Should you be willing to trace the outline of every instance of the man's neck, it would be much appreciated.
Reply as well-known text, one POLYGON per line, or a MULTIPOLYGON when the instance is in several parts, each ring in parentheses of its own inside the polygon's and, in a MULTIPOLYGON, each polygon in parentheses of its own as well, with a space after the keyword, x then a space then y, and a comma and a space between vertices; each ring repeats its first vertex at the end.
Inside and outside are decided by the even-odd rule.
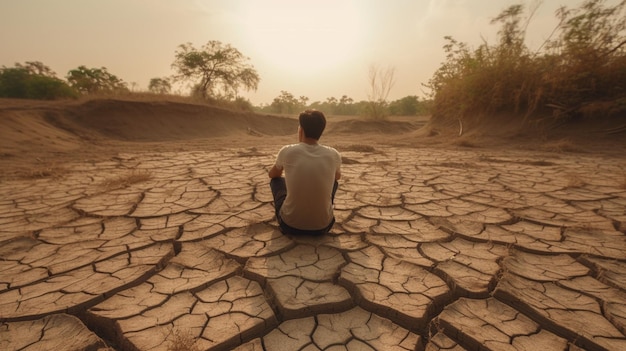
POLYGON ((306 137, 304 138, 300 141, 309 145, 316 145, 318 144, 318 140, 317 139, 309 138, 306 137))

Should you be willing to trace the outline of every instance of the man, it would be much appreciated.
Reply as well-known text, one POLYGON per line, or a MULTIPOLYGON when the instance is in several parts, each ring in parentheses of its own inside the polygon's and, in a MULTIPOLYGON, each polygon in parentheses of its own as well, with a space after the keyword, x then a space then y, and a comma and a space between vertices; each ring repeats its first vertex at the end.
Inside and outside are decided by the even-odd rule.
POLYGON ((300 143, 283 146, 278 153, 275 164, 269 171, 270 185, 274 199, 276 217, 283 233, 297 235, 318 235, 326 233, 331 229, 335 221, 333 210, 334 197, 341 174, 341 156, 335 149, 318 143, 326 125, 326 118, 322 112, 315 110, 306 110, 299 115, 298 139, 300 143))

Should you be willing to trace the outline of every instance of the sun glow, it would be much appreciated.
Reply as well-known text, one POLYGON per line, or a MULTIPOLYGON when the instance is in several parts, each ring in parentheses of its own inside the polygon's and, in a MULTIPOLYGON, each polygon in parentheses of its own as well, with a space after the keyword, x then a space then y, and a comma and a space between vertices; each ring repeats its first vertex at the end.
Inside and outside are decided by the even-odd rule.
POLYGON ((254 49, 256 56, 268 64, 287 71, 291 74, 314 75, 337 66, 359 55, 364 28, 358 7, 351 1, 325 1, 307 2, 280 0, 249 2, 242 6, 244 35, 254 49))

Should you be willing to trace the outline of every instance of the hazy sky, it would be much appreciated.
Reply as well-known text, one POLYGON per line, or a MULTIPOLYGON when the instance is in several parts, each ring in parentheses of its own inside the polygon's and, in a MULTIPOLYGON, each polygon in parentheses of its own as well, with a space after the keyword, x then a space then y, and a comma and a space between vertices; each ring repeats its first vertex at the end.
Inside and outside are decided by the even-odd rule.
MULTIPOLYGON (((536 0, 326 0, 306 1, 284 0, 5 0, 0 0, 0 66, 12 67, 16 62, 41 61, 63 78, 69 70, 82 65, 92 68, 104 66, 111 73, 145 91, 150 78, 173 75, 171 65, 178 45, 189 42, 198 48, 210 40, 217 40, 231 45, 248 57, 261 78, 257 92, 241 93, 255 104, 269 103, 284 90, 296 96, 307 96, 311 102, 347 95, 357 101, 367 99, 369 66, 395 67, 395 83, 388 98, 393 100, 410 95, 423 95, 422 83, 426 83, 445 57, 442 47, 446 34, 476 47, 485 39, 491 43, 495 42, 497 27, 489 24, 490 20, 511 4, 523 3, 530 7, 536 0)), ((531 48, 537 48, 550 33, 556 23, 553 11, 560 6, 577 7, 580 1, 568 0, 544 0, 530 25, 526 40, 531 48)))

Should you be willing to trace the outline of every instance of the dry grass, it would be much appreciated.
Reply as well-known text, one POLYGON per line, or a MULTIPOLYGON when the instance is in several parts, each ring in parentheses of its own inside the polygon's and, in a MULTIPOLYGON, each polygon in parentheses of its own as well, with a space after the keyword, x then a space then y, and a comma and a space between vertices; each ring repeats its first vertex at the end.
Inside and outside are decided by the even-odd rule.
POLYGON ((167 350, 170 351, 200 351, 199 347, 195 343, 195 339, 190 332, 184 332, 179 330, 173 331, 173 338, 169 342, 167 350))
POLYGON ((230 101, 231 100, 208 98, 204 99, 200 97, 183 95, 173 93, 165 94, 161 94, 144 91, 137 91, 133 92, 103 92, 81 96, 78 100, 80 103, 93 100, 111 99, 136 102, 167 102, 188 104, 201 105, 213 107, 219 107, 234 110, 242 110, 247 111, 250 109, 244 108, 236 102, 230 101))
POLYGON ((152 175, 149 171, 145 170, 134 170, 127 174, 118 176, 113 178, 107 179, 100 184, 108 190, 123 188, 152 179, 152 175))
POLYGON ((101 92, 82 96, 79 99, 80 103, 95 100, 112 99, 136 102, 154 102, 156 101, 165 102, 200 104, 211 106, 214 106, 205 100, 188 96, 173 94, 158 94, 147 92, 138 92, 112 93, 101 92))
POLYGON ((22 178, 29 179, 35 179, 50 178, 57 179, 61 177, 69 171, 66 168, 56 163, 41 163, 41 164, 25 170, 18 175, 22 178))

